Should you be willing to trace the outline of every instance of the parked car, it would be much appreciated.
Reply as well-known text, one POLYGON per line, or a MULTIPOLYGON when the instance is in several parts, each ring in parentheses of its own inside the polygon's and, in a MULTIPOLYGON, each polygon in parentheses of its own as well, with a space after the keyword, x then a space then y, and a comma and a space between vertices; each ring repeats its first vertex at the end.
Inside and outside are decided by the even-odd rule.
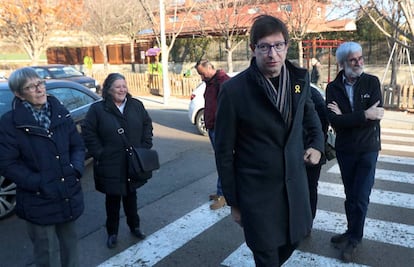
MULTIPOLYGON (((46 85, 47 93, 56 96, 66 107, 70 111, 73 118, 79 131, 81 130, 81 125, 91 104, 101 99, 101 97, 82 85, 71 81, 55 80, 47 80, 46 85)), ((14 183, 2 176, 0 176, 0 219, 4 218, 13 213, 16 202, 16 187, 14 183)), ((11 109, 11 104, 14 97, 8 86, 8 82, 0 82, 0 117, 6 112, 11 109)))
POLYGON ((100 89, 99 83, 94 79, 75 69, 74 67, 60 64, 51 64, 53 65, 33 66, 30 67, 34 68, 42 79, 51 79, 70 80, 81 84, 87 87, 94 92, 99 93, 100 89))

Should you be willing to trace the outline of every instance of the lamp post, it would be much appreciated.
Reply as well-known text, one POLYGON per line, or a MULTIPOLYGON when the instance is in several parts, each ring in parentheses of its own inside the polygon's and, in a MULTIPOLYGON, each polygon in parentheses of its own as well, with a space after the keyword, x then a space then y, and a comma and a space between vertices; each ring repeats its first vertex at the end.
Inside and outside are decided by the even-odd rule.
POLYGON ((163 92, 163 102, 165 105, 168 104, 168 100, 170 96, 170 86, 168 74, 168 54, 166 42, 165 27, 165 7, 164 0, 159 0, 160 8, 160 21, 161 53, 162 57, 161 62, 162 66, 163 92))

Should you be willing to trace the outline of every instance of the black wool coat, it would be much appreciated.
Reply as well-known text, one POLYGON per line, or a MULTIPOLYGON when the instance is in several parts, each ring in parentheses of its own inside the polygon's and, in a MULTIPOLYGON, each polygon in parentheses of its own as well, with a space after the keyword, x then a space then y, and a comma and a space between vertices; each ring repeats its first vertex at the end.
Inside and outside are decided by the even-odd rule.
POLYGON ((307 123, 310 140, 308 145, 322 152, 324 147, 324 140, 319 119, 310 96, 309 76, 306 70, 297 68, 287 61, 285 61, 291 78, 292 109, 293 113, 290 130, 286 125, 279 111, 268 98, 264 88, 257 83, 255 71, 251 67, 224 83, 219 94, 215 128, 216 160, 218 174, 221 179, 224 195, 228 204, 240 208, 243 226, 247 245, 253 250, 273 250, 286 243, 289 239, 294 243, 302 239, 311 230, 312 218, 310 207, 308 187, 304 159, 303 123, 307 123))
POLYGON ((152 142, 153 132, 152 121, 141 101, 128 95, 126 104, 123 115, 110 98, 93 104, 88 111, 85 121, 82 127, 82 132, 88 151, 94 159, 94 172, 95 186, 97 190, 103 193, 113 195, 125 195, 143 185, 127 176, 127 161, 124 143, 117 131, 120 125, 125 131, 130 144, 136 147, 152 148, 152 142), (120 124, 117 125, 116 121, 120 124))

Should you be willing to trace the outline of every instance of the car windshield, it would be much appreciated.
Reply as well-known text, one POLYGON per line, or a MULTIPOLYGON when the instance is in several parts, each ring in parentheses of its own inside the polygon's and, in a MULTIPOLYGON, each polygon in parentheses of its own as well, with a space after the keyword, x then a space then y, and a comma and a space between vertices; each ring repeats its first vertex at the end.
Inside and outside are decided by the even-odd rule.
POLYGON ((74 68, 72 67, 67 66, 63 67, 56 67, 48 68, 48 69, 51 74, 53 78, 58 79, 74 77, 83 76, 83 74, 74 68))

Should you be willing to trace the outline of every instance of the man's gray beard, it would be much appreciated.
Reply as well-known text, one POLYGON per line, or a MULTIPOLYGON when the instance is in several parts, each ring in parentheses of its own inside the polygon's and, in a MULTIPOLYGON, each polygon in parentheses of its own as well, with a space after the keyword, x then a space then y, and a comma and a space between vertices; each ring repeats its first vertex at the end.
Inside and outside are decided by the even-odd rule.
POLYGON ((360 71, 359 73, 352 71, 352 68, 348 66, 345 66, 344 72, 345 70, 345 76, 351 78, 356 78, 360 77, 363 72, 363 67, 360 67, 360 71))

